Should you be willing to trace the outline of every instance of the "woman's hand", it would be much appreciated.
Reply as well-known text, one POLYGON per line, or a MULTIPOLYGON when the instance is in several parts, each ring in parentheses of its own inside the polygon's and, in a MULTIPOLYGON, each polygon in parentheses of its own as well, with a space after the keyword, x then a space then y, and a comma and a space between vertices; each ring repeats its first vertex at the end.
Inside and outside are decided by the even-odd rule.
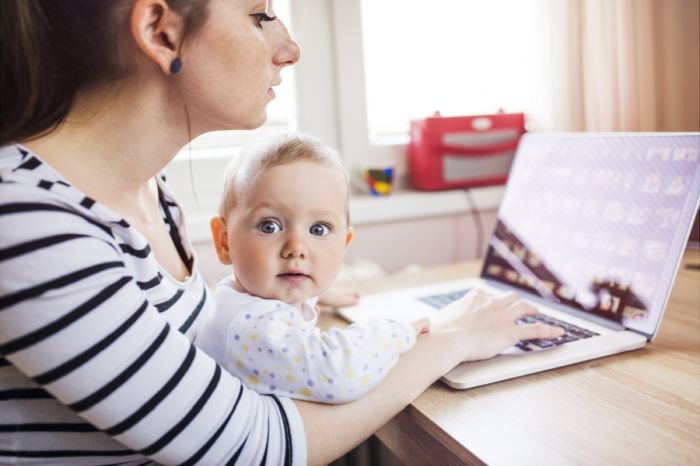
POLYGON ((539 314, 536 308, 522 300, 517 294, 512 292, 499 296, 491 296, 481 289, 476 288, 462 298, 441 309, 432 321, 432 332, 443 332, 454 337, 457 351, 463 361, 470 361, 491 358, 521 340, 534 339, 551 339, 563 335, 563 329, 539 323, 519 325, 515 322, 526 316, 539 314))
MULTIPOLYGON (((415 347, 402 355, 383 381, 359 400, 339 405, 297 402, 306 429, 310 464, 326 464, 336 458, 339 451, 347 451, 372 434, 434 382, 462 361, 482 359, 492 357, 521 339, 542 338, 553 338, 562 333, 560 329, 539 324, 518 325, 514 322, 521 317, 538 313, 533 307, 524 303, 515 293, 497 297, 489 296, 482 290, 474 290, 461 299, 442 309, 432 321, 430 331, 421 335, 417 340, 415 347), (343 436, 329 436, 324 434, 331 431, 343 431, 343 436)), ((418 328, 425 328, 419 319, 413 324, 418 328)))

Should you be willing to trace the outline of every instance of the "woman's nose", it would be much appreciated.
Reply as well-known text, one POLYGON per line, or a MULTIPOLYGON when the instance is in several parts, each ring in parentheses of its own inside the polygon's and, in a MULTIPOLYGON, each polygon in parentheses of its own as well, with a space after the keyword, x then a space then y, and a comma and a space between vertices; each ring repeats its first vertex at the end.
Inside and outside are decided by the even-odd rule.
POLYGON ((281 21, 277 21, 277 26, 276 31, 278 46, 273 57, 273 61, 276 65, 283 66, 281 67, 292 65, 298 61, 300 57, 300 49, 297 43, 291 37, 286 27, 281 21))

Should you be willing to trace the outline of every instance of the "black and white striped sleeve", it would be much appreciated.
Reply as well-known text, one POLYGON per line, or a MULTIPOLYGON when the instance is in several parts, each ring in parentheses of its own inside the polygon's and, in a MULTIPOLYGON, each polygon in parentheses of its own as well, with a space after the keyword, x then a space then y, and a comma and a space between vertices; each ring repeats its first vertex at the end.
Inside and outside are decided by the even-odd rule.
POLYGON ((93 426, 111 436, 131 451, 141 453, 162 464, 306 464, 304 431, 298 412, 290 400, 258 395, 242 386, 239 380, 222 370, 212 359, 192 345, 189 339, 168 323, 125 267, 122 255, 108 228, 59 203, 41 202, 9 202, 11 186, 5 186, 0 208, 0 356, 37 384, 34 390, 44 390, 93 426))

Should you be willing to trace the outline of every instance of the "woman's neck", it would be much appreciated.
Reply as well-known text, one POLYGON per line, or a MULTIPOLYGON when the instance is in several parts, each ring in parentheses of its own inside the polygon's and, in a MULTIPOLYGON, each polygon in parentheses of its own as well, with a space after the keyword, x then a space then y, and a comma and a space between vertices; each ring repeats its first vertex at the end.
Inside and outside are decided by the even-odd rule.
POLYGON ((35 152, 73 185, 98 201, 114 206, 123 203, 127 205, 142 196, 148 188, 148 182, 170 162, 179 149, 188 141, 187 124, 183 104, 177 105, 178 99, 161 86, 126 80, 117 85, 80 93, 76 98, 72 109, 64 122, 50 134, 25 142, 26 146, 35 152))

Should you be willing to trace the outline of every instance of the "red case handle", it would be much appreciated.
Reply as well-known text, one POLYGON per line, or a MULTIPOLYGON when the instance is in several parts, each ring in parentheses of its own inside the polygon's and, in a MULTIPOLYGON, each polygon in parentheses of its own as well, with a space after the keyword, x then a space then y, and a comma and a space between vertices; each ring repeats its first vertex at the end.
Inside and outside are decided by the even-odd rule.
POLYGON ((468 147, 451 145, 438 145, 437 148, 443 152, 449 152, 450 154, 470 156, 487 156, 495 153, 504 152, 510 150, 515 150, 517 147, 520 135, 518 135, 518 139, 492 146, 472 146, 468 147))

